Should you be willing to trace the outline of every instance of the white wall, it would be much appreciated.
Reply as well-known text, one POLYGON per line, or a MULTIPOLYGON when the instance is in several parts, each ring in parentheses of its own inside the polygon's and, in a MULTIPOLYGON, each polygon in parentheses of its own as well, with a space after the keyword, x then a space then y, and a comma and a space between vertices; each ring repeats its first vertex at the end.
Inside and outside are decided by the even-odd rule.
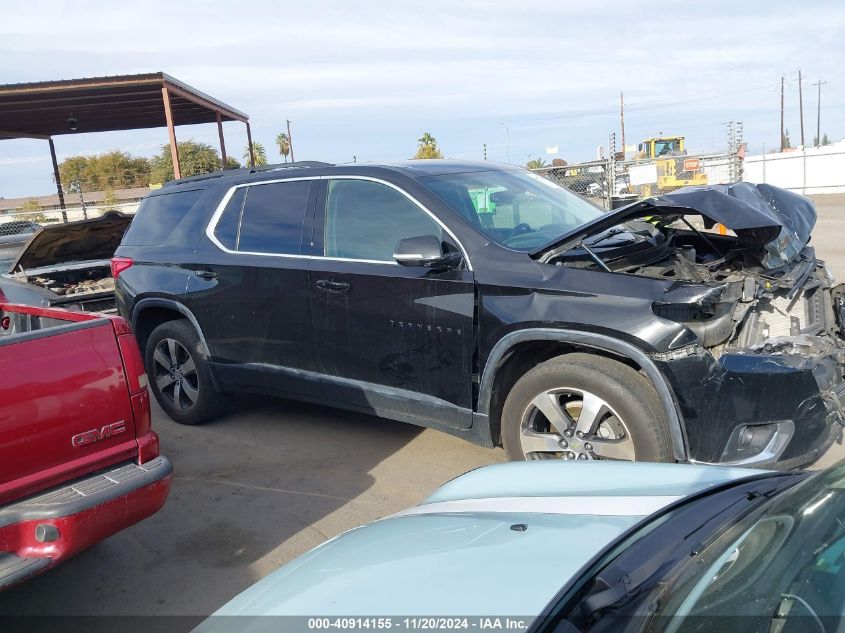
POLYGON ((845 139, 828 146, 750 156, 745 156, 743 180, 756 183, 770 184, 805 194, 845 193, 845 139))

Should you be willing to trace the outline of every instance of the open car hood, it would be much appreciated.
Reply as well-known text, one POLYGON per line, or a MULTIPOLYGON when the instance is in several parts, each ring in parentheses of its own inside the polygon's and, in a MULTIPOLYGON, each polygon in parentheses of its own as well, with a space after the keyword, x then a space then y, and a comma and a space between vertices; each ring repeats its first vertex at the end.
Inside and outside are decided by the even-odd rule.
POLYGON ((809 199, 795 193, 769 185, 742 182, 728 185, 715 185, 683 188, 670 193, 641 200, 607 213, 576 228, 550 243, 533 251, 531 255, 538 258, 549 252, 563 253, 586 239, 622 223, 647 216, 666 218, 683 215, 701 215, 708 227, 718 223, 734 231, 741 241, 757 248, 760 262, 765 268, 772 269, 786 265, 800 253, 808 242, 817 217, 814 205, 809 199))
POLYGON ((79 261, 108 259, 112 257, 133 217, 113 211, 98 218, 55 225, 48 225, 31 237, 8 272, 52 266, 79 261))

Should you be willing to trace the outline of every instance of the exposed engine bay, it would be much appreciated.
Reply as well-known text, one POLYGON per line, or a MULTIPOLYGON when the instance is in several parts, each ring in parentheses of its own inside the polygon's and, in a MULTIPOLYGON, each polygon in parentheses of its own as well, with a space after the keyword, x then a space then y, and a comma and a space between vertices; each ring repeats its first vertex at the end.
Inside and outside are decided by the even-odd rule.
POLYGON ((33 235, 7 273, 0 280, 0 290, 9 301, 35 305, 47 305, 83 311, 115 312, 114 285, 110 268, 110 259, 131 221, 131 216, 115 213, 107 213, 101 217, 77 222, 45 226, 33 235))
POLYGON ((93 263, 83 268, 75 269, 48 271, 40 270, 34 273, 18 273, 11 275, 13 279, 42 288, 60 297, 50 303, 55 306, 64 307, 70 306, 83 311, 112 311, 114 307, 113 295, 115 286, 107 260, 106 262, 93 263))
POLYGON ((683 324, 695 334, 700 345, 716 359, 728 354, 762 357, 776 355, 779 363, 795 368, 811 369, 826 402, 841 423, 845 424, 845 339, 845 284, 834 286, 832 275, 808 244, 816 216, 812 202, 798 195, 772 187, 742 183, 728 186, 690 188, 643 201, 607 214, 591 229, 566 237, 539 258, 546 263, 647 277, 671 282, 652 306, 655 316, 683 324))

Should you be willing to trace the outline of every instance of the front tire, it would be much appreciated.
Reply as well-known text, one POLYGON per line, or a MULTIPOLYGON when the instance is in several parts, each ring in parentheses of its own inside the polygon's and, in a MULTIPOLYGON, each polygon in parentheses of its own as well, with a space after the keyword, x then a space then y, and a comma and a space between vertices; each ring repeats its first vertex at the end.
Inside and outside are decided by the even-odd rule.
POLYGON ((512 460, 554 459, 583 460, 602 459, 659 462, 674 462, 666 417, 656 392, 648 379, 631 367, 605 357, 580 352, 556 357, 533 368, 515 383, 505 401, 502 412, 502 440, 508 458, 512 460))
POLYGON ((145 363, 151 391, 164 411, 177 423, 191 425, 203 423, 220 413, 223 403, 222 395, 215 391, 203 344, 192 325, 185 319, 164 322, 154 329, 147 340, 145 351, 145 363))

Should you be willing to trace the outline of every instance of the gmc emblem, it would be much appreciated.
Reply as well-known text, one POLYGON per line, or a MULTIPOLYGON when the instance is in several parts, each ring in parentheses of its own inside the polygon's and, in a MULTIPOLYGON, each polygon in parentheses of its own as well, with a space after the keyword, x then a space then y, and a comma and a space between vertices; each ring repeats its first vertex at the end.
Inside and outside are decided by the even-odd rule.
POLYGON ((121 421, 123 420, 103 426, 99 429, 94 429, 83 432, 76 435, 72 436, 71 440, 72 446, 79 447, 93 443, 108 438, 126 431, 125 421, 121 421))

